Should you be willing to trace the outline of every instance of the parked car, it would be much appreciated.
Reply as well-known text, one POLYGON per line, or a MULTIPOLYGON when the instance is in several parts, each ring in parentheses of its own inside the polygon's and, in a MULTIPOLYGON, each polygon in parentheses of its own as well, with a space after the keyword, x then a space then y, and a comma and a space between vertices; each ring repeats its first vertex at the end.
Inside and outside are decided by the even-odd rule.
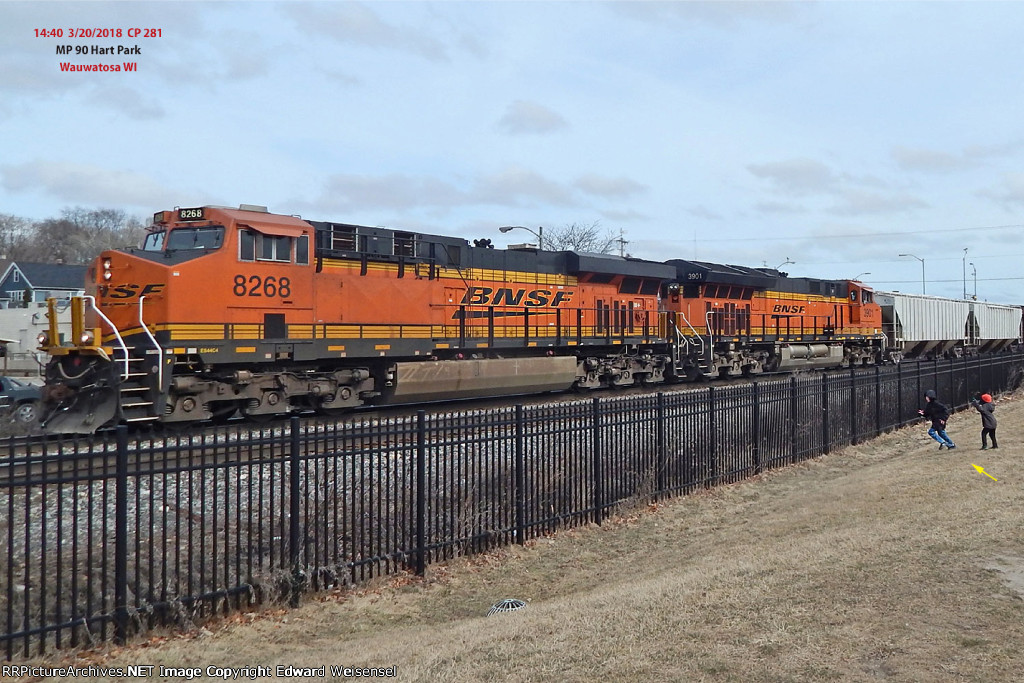
POLYGON ((41 395, 41 387, 10 377, 0 376, 0 414, 10 415, 12 420, 21 424, 33 424, 38 418, 41 395))

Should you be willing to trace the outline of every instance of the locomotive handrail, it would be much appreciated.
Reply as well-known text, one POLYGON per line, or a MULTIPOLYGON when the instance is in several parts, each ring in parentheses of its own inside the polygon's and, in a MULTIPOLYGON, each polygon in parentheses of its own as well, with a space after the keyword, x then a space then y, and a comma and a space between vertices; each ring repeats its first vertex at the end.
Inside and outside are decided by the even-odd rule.
POLYGON ((695 345, 699 343, 700 355, 705 354, 705 344, 703 339, 684 314, 680 311, 671 317, 671 322, 676 334, 676 343, 672 351, 675 364, 678 365, 677 348, 682 345, 688 346, 692 344, 695 345), (687 339, 680 329, 676 321, 676 317, 681 317, 693 334, 693 339, 687 339))
POLYGON ((88 295, 83 295, 83 299, 89 301, 91 307, 95 310, 97 314, 112 330, 124 354, 124 367, 122 379, 127 379, 129 372, 129 355, 127 347, 117 328, 109 318, 105 316, 96 304, 94 296, 88 295))
POLYGON ((147 295, 141 295, 139 301, 139 321, 143 330, 158 352, 157 357, 158 390, 162 390, 162 377, 163 355, 163 350, 157 341, 155 337, 151 332, 143 319, 143 302, 147 295))
POLYGON ((708 355, 708 370, 710 371, 713 364, 713 360, 712 356, 714 347, 713 342, 713 332, 711 324, 711 317, 714 312, 713 310, 706 313, 705 319, 709 340, 709 344, 711 351, 708 355))
POLYGON ((692 341, 685 338, 678 326, 673 322, 677 335, 677 342, 681 340, 685 345, 696 344, 698 341, 700 345, 700 353, 703 354, 705 350, 703 338, 701 336, 692 325, 683 313, 679 311, 679 315, 690 329, 696 341, 692 341))

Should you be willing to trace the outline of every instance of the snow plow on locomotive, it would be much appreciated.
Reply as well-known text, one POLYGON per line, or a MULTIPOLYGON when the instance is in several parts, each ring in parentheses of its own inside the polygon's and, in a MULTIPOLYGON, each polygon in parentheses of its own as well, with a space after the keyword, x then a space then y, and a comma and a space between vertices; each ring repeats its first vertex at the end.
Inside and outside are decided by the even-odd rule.
POLYGON ((364 405, 649 384, 696 378, 754 374, 779 369, 879 363, 884 347, 879 311, 869 289, 856 282, 790 278, 778 271, 684 261, 657 262, 595 254, 471 246, 465 239, 275 215, 258 206, 202 207, 159 212, 141 249, 104 251, 89 270, 85 296, 72 301, 72 339, 60 339, 52 302, 49 327, 39 346, 50 354, 44 394, 43 428, 55 432, 88 432, 113 423, 180 423, 223 419, 238 413, 254 420, 304 409, 332 413, 364 405))

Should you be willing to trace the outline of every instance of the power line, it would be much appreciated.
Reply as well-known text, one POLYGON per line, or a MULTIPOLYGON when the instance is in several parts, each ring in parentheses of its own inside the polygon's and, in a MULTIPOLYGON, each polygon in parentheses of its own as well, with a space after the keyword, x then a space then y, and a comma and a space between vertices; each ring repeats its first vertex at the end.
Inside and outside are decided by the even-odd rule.
MULTIPOLYGON (((828 239, 840 239, 865 237, 870 238, 890 238, 915 235, 945 233, 970 232, 988 230, 1024 229, 1024 224, 1012 224, 1008 225, 980 226, 957 228, 944 228, 920 230, 901 232, 883 232, 814 235, 784 236, 774 237, 758 236, 757 241, 790 241, 800 239, 811 239, 815 240, 828 239)), ((743 242, 749 241, 751 237, 720 238, 716 237, 712 239, 693 239, 692 242, 704 243, 743 242)), ((667 240, 674 242, 682 240, 667 240)))
MULTIPOLYGON (((879 280, 872 278, 871 282, 874 284, 880 282, 890 284, 911 284, 916 283, 920 284, 920 278, 913 280, 879 280)), ((1015 281, 1023 281, 1024 277, 1006 277, 1002 278, 978 278, 977 282, 1015 281)), ((961 283, 963 279, 933 279, 930 278, 926 281, 930 284, 933 283, 961 283)))

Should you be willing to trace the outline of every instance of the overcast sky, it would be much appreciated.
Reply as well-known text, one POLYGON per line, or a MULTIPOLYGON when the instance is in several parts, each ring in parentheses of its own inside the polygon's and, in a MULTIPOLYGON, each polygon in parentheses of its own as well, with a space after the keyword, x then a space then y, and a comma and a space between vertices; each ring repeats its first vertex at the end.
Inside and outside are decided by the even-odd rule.
POLYGON ((140 217, 175 206, 261 204, 278 213, 511 242, 532 241, 525 231, 497 232, 500 225, 557 228, 576 221, 623 234, 629 254, 648 259, 689 258, 754 266, 782 264, 793 275, 862 279, 880 289, 921 292, 921 262, 924 258, 928 295, 961 296, 964 288, 985 300, 1023 304, 1024 211, 1024 3, 1012 2, 464 2, 214 2, 0 2, 0 212, 40 220, 71 206, 120 208, 140 217), (160 29, 159 38, 68 38, 70 29, 160 29), (140 48, 140 55, 57 55, 57 45, 140 48), (137 71, 89 73, 61 71, 61 64, 137 64, 137 71), (63 29, 64 38, 36 37, 36 29, 63 29))

